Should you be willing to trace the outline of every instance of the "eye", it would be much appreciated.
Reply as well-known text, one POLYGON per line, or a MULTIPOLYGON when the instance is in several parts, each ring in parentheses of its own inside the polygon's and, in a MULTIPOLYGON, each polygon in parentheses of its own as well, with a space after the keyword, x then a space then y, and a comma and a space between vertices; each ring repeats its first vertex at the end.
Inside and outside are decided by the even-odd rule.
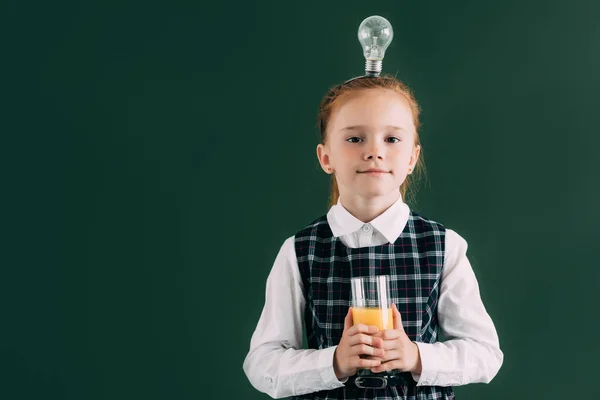
POLYGON ((350 137, 346 139, 348 142, 353 143, 358 143, 363 141, 363 139, 359 137, 350 137))
POLYGON ((389 143, 397 143, 401 141, 401 139, 396 137, 390 137, 385 140, 389 143))

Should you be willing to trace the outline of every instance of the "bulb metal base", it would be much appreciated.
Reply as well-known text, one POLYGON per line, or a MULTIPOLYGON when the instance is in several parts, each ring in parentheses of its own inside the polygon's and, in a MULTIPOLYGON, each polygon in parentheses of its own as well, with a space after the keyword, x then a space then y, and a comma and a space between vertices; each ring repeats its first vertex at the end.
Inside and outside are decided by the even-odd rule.
POLYGON ((382 60, 366 60, 365 68, 366 76, 371 76, 375 77, 379 76, 382 70, 382 60))

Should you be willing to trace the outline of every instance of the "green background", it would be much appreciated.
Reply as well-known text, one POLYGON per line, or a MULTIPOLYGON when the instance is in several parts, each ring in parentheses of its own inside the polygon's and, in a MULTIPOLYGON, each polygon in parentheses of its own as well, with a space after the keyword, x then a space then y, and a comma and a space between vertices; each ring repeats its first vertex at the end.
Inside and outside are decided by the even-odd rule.
POLYGON ((396 34, 384 61, 384 72, 395 74, 413 89, 423 109, 421 134, 428 175, 412 208, 465 236, 485 304, 496 325, 506 360, 491 385, 477 384, 455 388, 459 399, 545 399, 594 397, 600 351, 597 339, 600 272, 598 259, 600 108, 600 38, 598 1, 429 1, 207 2, 193 1, 3 2, 0 8, 2 120, 2 256, 0 283, 0 399, 267 399, 252 388, 242 370, 242 363, 263 304, 265 281, 282 241, 327 210, 328 180, 315 160, 317 104, 330 86, 364 73, 364 60, 355 33, 363 18, 377 13, 389 19, 396 34))

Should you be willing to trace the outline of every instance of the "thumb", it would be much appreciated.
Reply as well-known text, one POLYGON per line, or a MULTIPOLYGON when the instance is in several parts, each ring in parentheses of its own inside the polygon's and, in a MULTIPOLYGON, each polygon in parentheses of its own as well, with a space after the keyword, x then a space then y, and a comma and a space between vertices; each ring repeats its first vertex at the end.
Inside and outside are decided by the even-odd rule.
POLYGON ((349 307, 348 312, 345 318, 344 323, 344 330, 346 330, 353 326, 352 309, 352 307, 349 307))
POLYGON ((402 323, 402 317, 395 304, 392 304, 393 317, 394 323, 394 329, 404 331, 402 323))

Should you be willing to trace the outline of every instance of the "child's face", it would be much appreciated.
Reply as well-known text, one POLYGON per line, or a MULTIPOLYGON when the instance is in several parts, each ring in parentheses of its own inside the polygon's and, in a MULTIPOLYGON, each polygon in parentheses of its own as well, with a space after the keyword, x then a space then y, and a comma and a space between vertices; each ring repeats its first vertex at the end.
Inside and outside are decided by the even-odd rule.
POLYGON ((392 200, 397 198, 400 185, 404 182, 408 173, 413 170, 419 156, 420 148, 415 145, 415 128, 409 104, 401 94, 385 89, 367 89, 353 94, 334 110, 329 119, 326 143, 317 146, 317 154, 322 168, 328 173, 335 173, 341 198, 358 197, 368 200, 376 198, 388 198, 392 200))

